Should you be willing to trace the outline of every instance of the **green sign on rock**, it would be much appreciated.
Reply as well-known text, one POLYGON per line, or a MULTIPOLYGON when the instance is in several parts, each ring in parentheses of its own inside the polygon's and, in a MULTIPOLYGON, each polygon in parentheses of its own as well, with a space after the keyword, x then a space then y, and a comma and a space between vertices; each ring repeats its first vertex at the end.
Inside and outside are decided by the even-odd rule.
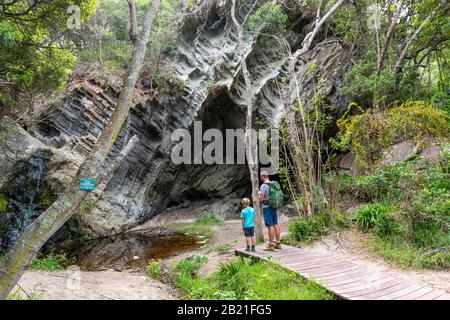
POLYGON ((94 191, 96 188, 96 180, 94 179, 80 179, 80 190, 89 191, 94 191))

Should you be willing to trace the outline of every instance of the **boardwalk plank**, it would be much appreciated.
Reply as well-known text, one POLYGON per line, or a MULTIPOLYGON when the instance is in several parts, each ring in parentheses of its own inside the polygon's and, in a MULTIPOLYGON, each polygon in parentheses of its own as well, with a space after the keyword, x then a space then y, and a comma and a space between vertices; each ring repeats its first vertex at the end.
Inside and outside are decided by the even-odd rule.
POLYGON ((402 283, 401 281, 392 277, 385 277, 383 278, 365 283, 361 283, 361 285, 353 287, 341 288, 343 287, 338 287, 335 289, 342 294, 355 295, 364 295, 364 294, 378 291, 386 289, 398 284, 402 283))
POLYGON ((424 287, 420 289, 410 293, 401 297, 402 300, 413 300, 418 298, 433 291, 433 289, 429 287, 425 287, 424 285, 424 287))
POLYGON ((314 280, 343 299, 356 300, 411 300, 415 299, 422 300, 450 300, 450 294, 444 291, 435 289, 419 284, 407 282, 386 272, 379 272, 372 269, 349 260, 344 259, 330 254, 286 246, 281 250, 270 252, 261 251, 262 247, 258 246, 256 253, 249 253, 239 249, 234 252, 238 255, 259 259, 268 260, 296 273, 305 278, 314 280))
POLYGON ((359 300, 363 299, 364 300, 373 300, 386 294, 401 290, 409 286, 409 284, 404 282, 398 281, 400 282, 396 284, 380 290, 377 289, 379 288, 373 288, 372 291, 368 290, 364 293, 363 294, 359 293, 355 295, 350 293, 350 294, 345 295, 348 296, 350 300, 351 299, 359 300))
POLYGON ((419 297, 414 300, 431 300, 436 299, 446 294, 443 290, 434 290, 429 293, 419 297))

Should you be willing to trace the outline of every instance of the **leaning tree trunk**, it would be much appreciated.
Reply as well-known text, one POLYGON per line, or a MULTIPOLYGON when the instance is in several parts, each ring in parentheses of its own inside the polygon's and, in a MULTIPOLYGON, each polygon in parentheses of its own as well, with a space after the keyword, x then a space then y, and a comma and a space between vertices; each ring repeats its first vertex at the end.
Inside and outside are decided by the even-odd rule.
POLYGON ((245 141, 245 145, 246 153, 252 188, 252 198, 253 206, 257 214, 255 224, 256 228, 256 237, 258 241, 264 241, 262 218, 262 212, 258 194, 259 188, 259 172, 258 149, 257 141, 257 137, 252 135, 253 111, 253 92, 250 74, 247 67, 244 46, 244 25, 239 23, 236 17, 236 0, 233 0, 232 4, 231 15, 233 22, 237 29, 239 42, 238 45, 242 71, 245 83, 244 95, 247 108, 246 122, 245 141), (254 151, 252 153, 252 146, 254 151))
POLYGON ((119 99, 109 121, 101 133, 91 154, 80 167, 75 178, 70 184, 66 192, 57 199, 54 204, 43 213, 26 229, 0 263, 0 299, 5 299, 16 284, 33 258, 46 242, 78 209, 87 195, 86 191, 79 190, 79 178, 98 178, 100 182, 104 177, 101 171, 101 167, 108 155, 119 133, 131 107, 134 89, 138 79, 145 55, 151 28, 161 0, 153 0, 148 10, 144 20, 142 33, 135 43, 130 65, 119 99))

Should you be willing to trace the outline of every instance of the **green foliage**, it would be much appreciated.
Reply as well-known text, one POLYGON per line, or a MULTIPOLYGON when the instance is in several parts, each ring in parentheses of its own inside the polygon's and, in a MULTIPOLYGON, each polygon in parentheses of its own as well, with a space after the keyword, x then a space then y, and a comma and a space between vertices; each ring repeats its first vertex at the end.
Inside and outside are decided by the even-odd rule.
POLYGON ((148 276, 153 279, 157 279, 156 280, 160 279, 162 271, 161 264, 159 261, 153 261, 149 262, 146 269, 147 271, 148 276))
POLYGON ((8 197, 1 193, 0 194, 0 213, 6 212, 7 208, 8 208, 9 201, 8 197))
POLYGON ((345 76, 344 83, 346 84, 341 88, 341 92, 348 100, 353 101, 360 105, 370 107, 373 105, 373 100, 377 90, 385 93, 390 92, 394 85, 395 79, 390 70, 384 69, 379 77, 376 76, 377 62, 376 52, 373 50, 369 50, 363 59, 351 69, 345 76))
POLYGON ((370 176, 356 177, 352 181, 348 182, 345 190, 365 200, 378 201, 362 208, 356 213, 357 223, 364 230, 370 231, 371 239, 368 244, 370 249, 376 254, 383 256, 386 260, 403 267, 441 269, 449 268, 449 251, 444 249, 450 247, 450 172, 448 171, 450 159, 447 152, 442 152, 439 163, 431 164, 420 159, 406 163, 402 163, 374 171, 370 176))
POLYGON ((213 227, 217 225, 222 225, 224 222, 213 214, 214 213, 209 213, 198 218, 192 223, 176 223, 170 226, 169 227, 179 231, 187 234, 191 234, 203 236, 208 239, 212 238, 214 234, 213 227))
POLYGON ((57 197, 53 192, 48 184, 45 184, 40 193, 39 200, 38 198, 38 203, 42 206, 46 208, 50 207, 57 198, 57 197))
POLYGON ((448 108, 450 93, 448 89, 449 70, 450 66, 445 58, 449 49, 447 36, 450 20, 444 10, 426 23, 417 38, 413 40, 407 51, 407 58, 401 61, 401 67, 395 76, 392 71, 399 60, 400 53, 413 34, 429 15, 440 6, 441 2, 437 0, 414 1, 408 4, 408 12, 402 12, 393 34, 393 38, 388 43, 386 37, 390 22, 388 17, 393 15, 394 6, 389 6, 387 1, 368 2, 364 1, 353 2, 351 6, 344 6, 334 14, 334 22, 331 27, 331 32, 349 46, 356 47, 357 63, 348 72, 341 92, 350 100, 368 108, 374 105, 385 105, 397 100, 425 100, 442 109, 448 108), (381 6, 380 29, 375 28, 372 14, 368 14, 375 5, 381 6), (377 73, 379 56, 386 42, 387 46, 379 76, 377 73))
POLYGON ((396 238, 388 240, 379 237, 375 237, 368 242, 371 252, 385 258, 389 262, 403 268, 423 269, 444 270, 448 270, 450 267, 450 252, 439 252, 432 254, 423 248, 418 248, 404 242, 404 240, 400 238, 396 238))
POLYGON ((359 227, 365 231, 366 231, 373 227, 377 226, 382 223, 381 221, 385 219, 386 214, 391 211, 391 208, 381 203, 376 203, 374 204, 370 204, 364 207, 357 211, 355 215, 356 217, 356 221, 359 227))
MULTIPOLYGON (((79 51, 76 53, 79 58, 79 63, 96 67, 108 74, 124 74, 127 68, 132 49, 132 44, 129 33, 128 10, 128 5, 126 1, 118 0, 99 0, 97 3, 97 10, 90 20, 89 24, 87 24, 82 37, 73 39, 78 45, 79 51)), ((154 77, 159 74, 159 68, 165 55, 169 55, 173 53, 177 46, 176 37, 178 33, 176 14, 177 0, 162 0, 157 15, 153 24, 143 68, 145 70, 154 77)), ((138 24, 141 22, 149 4, 148 0, 136 0, 136 7, 138 19, 138 24)))
POLYGON ((184 273, 183 281, 179 281, 177 285, 186 296, 191 299, 203 299, 214 300, 218 299, 231 300, 246 300, 250 299, 261 300, 328 300, 334 298, 331 294, 314 282, 305 280, 301 278, 296 274, 285 270, 269 262, 253 262, 249 259, 237 258, 221 265, 219 271, 203 279, 199 279, 197 273, 184 273))
MULTIPOLYGON (((39 1, 34 9, 27 11, 28 5, 23 0, 13 4, 0 11, 0 78, 9 83, 9 91, 14 92, 13 88, 40 91, 44 92, 51 89, 60 88, 67 79, 68 74, 75 62, 75 57, 71 50, 71 43, 64 37, 69 31, 66 25, 68 18, 66 10, 73 2, 69 0, 57 0, 53 1, 39 1), (18 16, 13 15, 24 11, 28 13, 18 16)), ((94 0, 79 0, 82 21, 90 15, 95 8, 94 0)))
POLYGON ((339 140, 333 139, 329 139, 334 148, 342 151, 349 150, 355 155, 355 163, 362 168, 367 168, 382 156, 382 151, 393 144, 410 139, 417 141, 421 141, 430 136, 440 139, 444 139, 450 137, 450 119, 449 115, 442 111, 434 108, 426 103, 417 101, 410 101, 382 112, 375 113, 367 112, 361 115, 346 118, 346 115, 337 122, 339 129, 339 140))
POLYGON ((216 249, 214 250, 220 254, 224 254, 229 252, 233 247, 232 245, 228 243, 224 243, 224 244, 217 245, 214 249, 216 249))
POLYGON ((34 258, 29 268, 30 270, 34 270, 57 271, 61 271, 66 270, 68 266, 72 265, 75 261, 69 258, 64 254, 59 254, 52 253, 42 258, 34 258))
POLYGON ((221 225, 225 222, 219 218, 213 213, 210 213, 199 217, 194 223, 196 225, 212 226, 217 225, 221 225))
POLYGON ((274 4, 270 1, 261 6, 250 16, 249 21, 249 27, 252 31, 256 31, 263 26, 262 32, 274 34, 283 34, 286 30, 286 25, 288 18, 279 4, 274 4))
POLYGON ((194 283, 193 279, 197 279, 199 270, 207 261, 206 257, 202 255, 197 255, 181 260, 176 266, 174 270, 175 276, 175 284, 184 294, 188 294, 191 290, 194 283))
POLYGON ((80 213, 81 215, 90 213, 94 207, 94 205, 91 201, 85 200, 87 201, 83 201, 80 206, 80 213))
POLYGON ((295 242, 311 242, 319 238, 320 236, 328 234, 330 230, 331 220, 329 215, 325 213, 319 213, 309 218, 293 221, 289 226, 289 230, 291 239, 295 242))

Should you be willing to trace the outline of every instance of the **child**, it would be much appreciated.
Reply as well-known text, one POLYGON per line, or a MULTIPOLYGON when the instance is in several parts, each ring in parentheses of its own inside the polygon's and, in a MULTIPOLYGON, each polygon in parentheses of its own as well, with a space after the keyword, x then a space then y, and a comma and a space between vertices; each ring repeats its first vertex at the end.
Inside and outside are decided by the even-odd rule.
POLYGON ((248 252, 255 252, 255 246, 256 242, 254 234, 254 217, 256 213, 254 209, 253 208, 249 206, 250 202, 249 198, 244 198, 242 201, 243 209, 241 213, 242 222, 243 230, 245 235, 247 247, 245 251, 248 252))

